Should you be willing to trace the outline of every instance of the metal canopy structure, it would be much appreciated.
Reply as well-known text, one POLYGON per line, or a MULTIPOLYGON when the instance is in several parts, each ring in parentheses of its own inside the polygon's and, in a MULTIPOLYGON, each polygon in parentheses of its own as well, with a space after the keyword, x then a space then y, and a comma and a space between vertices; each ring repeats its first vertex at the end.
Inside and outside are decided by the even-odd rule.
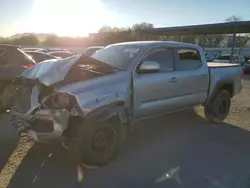
POLYGON ((217 23, 213 24, 193 25, 187 26, 167 27, 137 30, 138 32, 152 34, 154 34, 161 35, 159 34, 172 36, 179 35, 206 35, 225 34, 244 33, 250 33, 250 21, 239 21, 241 22, 237 22, 217 23))
POLYGON ((250 21, 240 21, 238 22, 231 22, 221 23, 209 24, 197 25, 183 26, 171 27, 157 28, 145 29, 137 30, 138 33, 151 34, 162 35, 175 36, 178 42, 180 34, 181 35, 204 35, 204 44, 205 42, 205 37, 206 35, 227 34, 233 34, 233 45, 231 51, 231 56, 230 61, 232 61, 234 50, 236 43, 236 34, 243 33, 250 33, 250 21))

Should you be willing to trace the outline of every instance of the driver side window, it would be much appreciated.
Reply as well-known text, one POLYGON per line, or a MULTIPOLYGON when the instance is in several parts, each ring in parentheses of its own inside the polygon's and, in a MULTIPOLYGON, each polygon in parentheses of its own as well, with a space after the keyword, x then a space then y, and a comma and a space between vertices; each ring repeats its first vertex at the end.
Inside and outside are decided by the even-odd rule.
POLYGON ((160 70, 163 71, 173 71, 174 67, 174 58, 172 50, 168 49, 158 49, 151 51, 146 57, 144 60, 145 61, 154 61, 159 63, 160 65, 160 70))

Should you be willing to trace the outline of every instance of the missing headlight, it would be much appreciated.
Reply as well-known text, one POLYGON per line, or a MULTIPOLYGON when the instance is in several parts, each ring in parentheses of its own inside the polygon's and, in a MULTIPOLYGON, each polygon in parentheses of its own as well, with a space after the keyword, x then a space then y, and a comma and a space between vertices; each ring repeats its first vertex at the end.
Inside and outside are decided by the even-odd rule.
POLYGON ((73 108, 76 103, 76 100, 74 96, 70 94, 61 92, 57 93, 55 93, 50 95, 46 97, 42 100, 42 105, 47 108, 68 109, 69 109, 73 108))

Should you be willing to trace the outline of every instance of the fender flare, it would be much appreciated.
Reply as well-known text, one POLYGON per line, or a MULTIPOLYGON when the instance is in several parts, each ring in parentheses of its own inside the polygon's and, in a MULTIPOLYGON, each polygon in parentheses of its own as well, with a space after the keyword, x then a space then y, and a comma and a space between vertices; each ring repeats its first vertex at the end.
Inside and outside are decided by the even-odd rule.
POLYGON ((115 101, 117 102, 113 102, 98 108, 89 113, 85 118, 87 120, 96 121, 101 122, 99 121, 104 121, 111 118, 116 117, 118 117, 120 121, 124 124, 126 124, 129 122, 130 118, 130 116, 128 110, 124 105, 125 104, 124 101, 115 101))
POLYGON ((205 103, 207 106, 212 100, 213 102, 213 100, 216 96, 222 89, 225 85, 232 85, 232 89, 234 92, 234 85, 233 81, 229 80, 231 81, 222 81, 224 80, 220 81, 214 86, 214 89, 212 93, 210 93, 212 94, 207 96, 209 96, 206 102, 205 103))

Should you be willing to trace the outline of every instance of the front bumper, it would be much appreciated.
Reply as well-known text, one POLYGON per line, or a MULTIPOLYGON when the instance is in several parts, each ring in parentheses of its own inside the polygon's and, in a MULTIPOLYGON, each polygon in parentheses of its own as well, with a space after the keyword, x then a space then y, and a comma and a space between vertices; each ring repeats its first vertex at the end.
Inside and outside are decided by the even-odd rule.
POLYGON ((66 110, 57 110, 43 109, 39 109, 32 115, 28 115, 15 111, 12 112, 11 117, 11 121, 12 125, 20 130, 24 130, 26 131, 29 138, 37 142, 48 142, 54 140, 59 140, 63 139, 63 133, 68 127, 68 123, 70 115, 70 112, 66 110))

